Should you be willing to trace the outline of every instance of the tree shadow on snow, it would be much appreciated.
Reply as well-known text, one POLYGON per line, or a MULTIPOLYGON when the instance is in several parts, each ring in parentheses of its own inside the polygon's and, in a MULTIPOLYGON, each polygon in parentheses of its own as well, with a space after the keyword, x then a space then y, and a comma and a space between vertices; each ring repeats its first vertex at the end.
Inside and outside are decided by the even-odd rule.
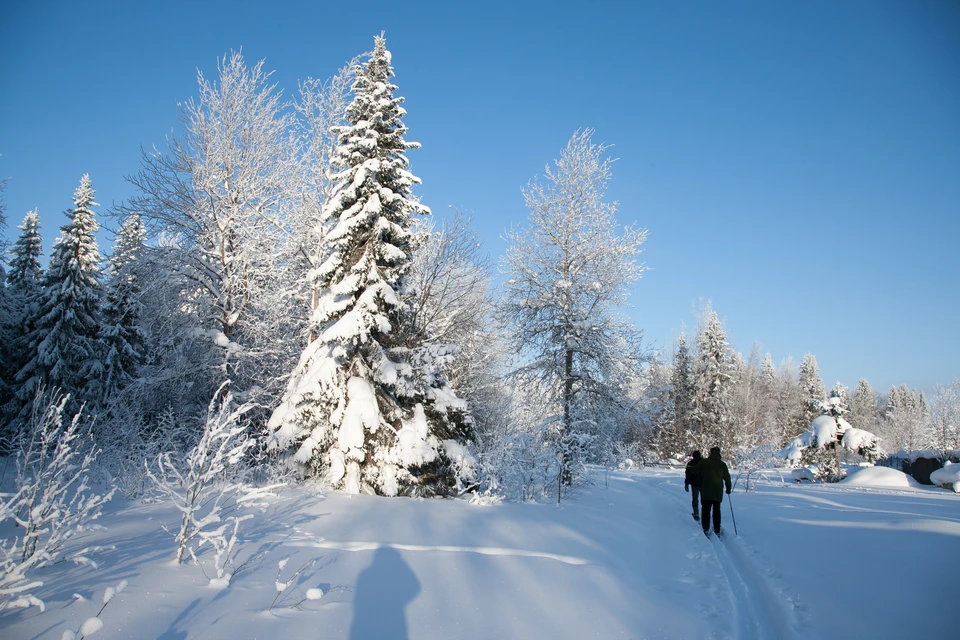
POLYGON ((372 564, 359 574, 354 600, 354 614, 349 640, 379 640, 386 637, 395 640, 408 640, 408 634, 405 607, 420 593, 420 582, 396 549, 381 546, 376 552, 372 564))

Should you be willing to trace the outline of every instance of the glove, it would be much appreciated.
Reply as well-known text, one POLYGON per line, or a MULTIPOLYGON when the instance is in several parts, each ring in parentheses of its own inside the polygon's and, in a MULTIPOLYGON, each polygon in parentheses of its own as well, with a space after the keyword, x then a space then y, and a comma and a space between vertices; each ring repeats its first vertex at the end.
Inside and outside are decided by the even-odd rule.
POLYGON ((685 488, 685 492, 689 492, 689 485, 686 485, 685 483, 684 488, 685 488))
POLYGON ((727 495, 730 495, 731 494, 731 490, 729 489, 727 489, 726 492, 727 495))

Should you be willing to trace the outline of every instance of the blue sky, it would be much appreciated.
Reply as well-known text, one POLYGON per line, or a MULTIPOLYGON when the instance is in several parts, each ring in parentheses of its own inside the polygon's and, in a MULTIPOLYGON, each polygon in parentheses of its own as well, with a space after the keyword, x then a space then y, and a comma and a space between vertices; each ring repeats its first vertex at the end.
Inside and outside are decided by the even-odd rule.
POLYGON ((650 270, 634 290, 631 315, 651 346, 668 348, 683 326, 693 327, 699 300, 711 299, 735 348, 747 354, 755 341, 778 362, 814 353, 827 386, 838 380, 852 387, 863 376, 880 392, 901 383, 927 390, 960 376, 960 251, 960 4, 954 1, 630 2, 588 2, 96 2, 6 2, 0 6, 0 176, 10 178, 5 197, 10 239, 27 210, 39 208, 48 252, 82 173, 90 173, 103 209, 132 195, 123 177, 138 170, 140 146, 161 146, 178 119, 177 103, 196 95, 196 69, 213 77, 218 56, 241 47, 248 63, 263 59, 288 96, 301 78, 331 76, 348 58, 371 48, 373 35, 384 29, 408 112, 409 138, 424 144, 409 157, 423 184, 417 194, 442 217, 454 206, 471 212, 486 248, 494 258, 504 253, 503 230, 527 219, 520 188, 544 170, 577 128, 590 127, 618 159, 609 192, 624 223, 636 222, 650 230, 644 258, 650 270))

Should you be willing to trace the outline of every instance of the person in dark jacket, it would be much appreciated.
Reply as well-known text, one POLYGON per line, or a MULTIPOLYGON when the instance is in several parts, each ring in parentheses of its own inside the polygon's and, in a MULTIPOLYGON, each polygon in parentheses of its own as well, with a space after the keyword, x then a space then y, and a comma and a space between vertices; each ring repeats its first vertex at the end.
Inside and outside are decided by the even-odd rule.
POLYGON ((709 457, 702 461, 693 469, 700 474, 701 482, 701 523, 705 534, 709 536, 709 528, 711 508, 713 513, 712 517, 714 532, 719 535, 721 528, 721 514, 720 507, 723 497, 724 484, 728 495, 732 492, 732 485, 728 467, 722 459, 719 447, 713 447, 710 451, 709 457))
POLYGON ((693 468, 702 461, 702 456, 699 450, 692 451, 692 459, 686 464, 684 488, 686 492, 691 492, 692 496, 692 515, 695 520, 700 520, 699 509, 699 503, 701 484, 701 478, 699 473, 693 468))

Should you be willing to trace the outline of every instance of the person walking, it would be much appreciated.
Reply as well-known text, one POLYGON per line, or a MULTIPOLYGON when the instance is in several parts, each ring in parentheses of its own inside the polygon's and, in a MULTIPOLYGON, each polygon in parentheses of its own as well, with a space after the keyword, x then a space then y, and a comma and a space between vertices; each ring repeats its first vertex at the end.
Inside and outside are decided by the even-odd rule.
POLYGON ((731 493, 732 485, 728 467, 722 459, 719 447, 712 447, 708 458, 702 460, 693 470, 700 474, 701 482, 701 523, 705 535, 709 536, 710 514, 712 509, 712 519, 714 532, 719 535, 721 531, 721 512, 720 508, 723 497, 724 484, 727 496, 731 493))
POLYGON ((692 458, 687 464, 685 470, 685 480, 684 485, 685 491, 692 493, 692 515, 695 520, 700 521, 699 511, 700 507, 701 475, 694 469, 702 460, 702 456, 699 450, 692 451, 692 458))

